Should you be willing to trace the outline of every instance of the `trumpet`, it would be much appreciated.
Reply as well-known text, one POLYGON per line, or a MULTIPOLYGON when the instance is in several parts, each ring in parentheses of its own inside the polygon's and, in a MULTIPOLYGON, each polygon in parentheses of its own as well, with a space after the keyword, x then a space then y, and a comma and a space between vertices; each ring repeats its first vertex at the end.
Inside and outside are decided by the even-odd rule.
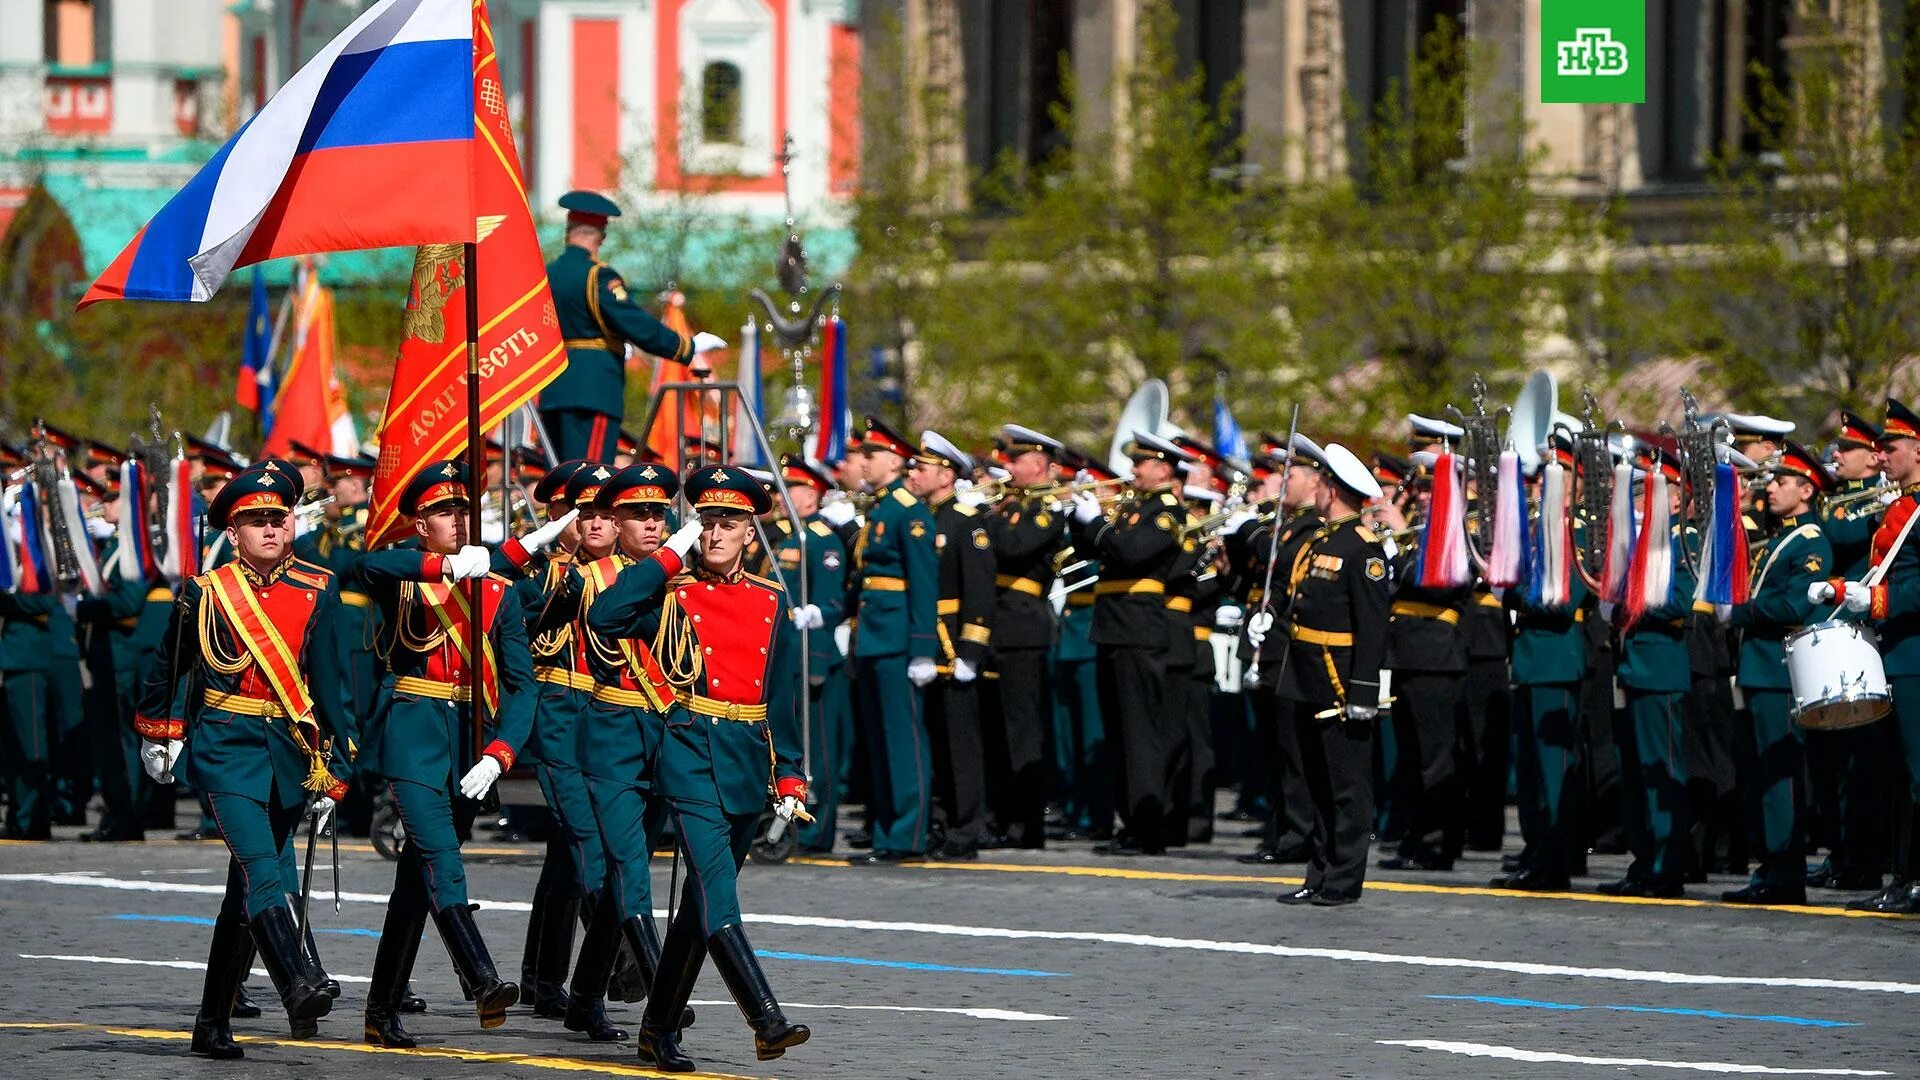
MULTIPOLYGON (((1123 488, 1131 483, 1130 479, 1115 477, 1097 480, 1079 481, 1035 490, 1032 494, 1037 496, 1055 499, 1067 499, 1084 492, 1098 492, 1105 488, 1118 486, 1123 488)), ((1124 493, 1118 491, 1102 495, 1103 502, 1110 498, 1115 498, 1124 493)))
POLYGON ((1873 501, 1884 501, 1890 496, 1897 496, 1902 488, 1899 484, 1884 483, 1876 486, 1836 496, 1828 497, 1824 502, 1825 507, 1829 509, 1840 508, 1873 501))
POLYGON ((1224 509, 1195 519, 1184 526, 1180 531, 1180 539, 1210 537, 1230 519, 1242 511, 1253 511, 1255 521, 1264 522, 1273 520, 1279 512, 1280 496, 1274 496, 1228 509, 1224 509))

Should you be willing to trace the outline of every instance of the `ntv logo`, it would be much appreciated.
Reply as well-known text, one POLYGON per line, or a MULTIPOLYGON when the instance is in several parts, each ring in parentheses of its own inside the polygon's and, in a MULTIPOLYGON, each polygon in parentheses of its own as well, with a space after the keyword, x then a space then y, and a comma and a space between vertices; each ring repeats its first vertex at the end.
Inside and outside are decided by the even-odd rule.
POLYGON ((1583 28, 1576 30, 1574 40, 1557 42, 1557 74, 1563 76, 1620 76, 1629 72, 1628 48, 1625 44, 1614 40, 1610 31, 1605 28, 1583 28))

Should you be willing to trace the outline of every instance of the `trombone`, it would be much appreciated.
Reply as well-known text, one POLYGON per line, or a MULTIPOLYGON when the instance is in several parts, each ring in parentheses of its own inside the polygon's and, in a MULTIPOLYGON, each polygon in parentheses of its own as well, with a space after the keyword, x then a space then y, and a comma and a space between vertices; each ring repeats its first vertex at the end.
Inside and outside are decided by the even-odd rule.
POLYGON ((1899 495, 1902 486, 1892 483, 1883 483, 1876 486, 1836 496, 1827 497, 1824 501, 1825 507, 1829 509, 1842 508, 1873 501, 1883 501, 1889 496, 1899 495))

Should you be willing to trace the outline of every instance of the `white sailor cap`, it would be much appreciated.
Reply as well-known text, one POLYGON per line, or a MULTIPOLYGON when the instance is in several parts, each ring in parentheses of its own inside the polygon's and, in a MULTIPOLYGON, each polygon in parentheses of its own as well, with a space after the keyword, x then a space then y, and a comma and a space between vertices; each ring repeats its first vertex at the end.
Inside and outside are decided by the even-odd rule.
POLYGON ((1412 435, 1419 439, 1431 440, 1458 439, 1465 435, 1464 429, 1458 425, 1442 420, 1409 413, 1407 419, 1412 435))
POLYGON ((1224 500, 1224 494, 1209 487, 1186 485, 1183 489, 1183 497, 1188 500, 1212 503, 1218 503, 1224 500))
POLYGON ((971 475, 974 467, 973 458, 939 433, 932 430, 922 430, 920 438, 920 446, 914 459, 951 468, 961 475, 971 475))
POLYGON ((1306 435, 1297 432, 1292 435, 1291 449, 1295 462, 1317 467, 1325 465, 1325 455, 1323 449, 1306 435))
POLYGON ((1010 423, 1002 426, 1001 433, 1006 445, 1006 451, 1010 456, 1037 450, 1053 456, 1064 448, 1062 443, 1051 437, 1021 425, 1010 423))
POLYGON ((986 466, 986 473, 990 479, 1003 482, 1010 480, 1011 474, 1009 470, 1000 466, 990 464, 986 466))
POLYGON ((1365 499, 1379 498, 1383 492, 1371 469, 1348 449, 1337 443, 1329 443, 1324 449, 1324 470, 1346 488, 1365 499))
POLYGON ((1425 476, 1432 477, 1439 455, 1431 451, 1416 451, 1409 456, 1409 461, 1412 467, 1425 476))
POLYGON ((1148 432, 1135 430, 1133 439, 1125 448, 1126 455, 1134 461, 1157 459, 1178 465, 1193 461, 1193 455, 1166 439, 1148 432))
POLYGON ((1791 434, 1797 426, 1794 422, 1775 418, 1760 414, 1729 413, 1719 414, 1718 419, 1723 420, 1736 437, 1775 439, 1791 434))

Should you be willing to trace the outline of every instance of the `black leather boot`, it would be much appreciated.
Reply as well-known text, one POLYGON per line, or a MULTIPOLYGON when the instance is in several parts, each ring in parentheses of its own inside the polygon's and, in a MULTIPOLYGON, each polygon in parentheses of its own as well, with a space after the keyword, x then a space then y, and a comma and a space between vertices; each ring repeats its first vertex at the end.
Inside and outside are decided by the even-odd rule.
POLYGON ((253 942, 279 994, 288 1016, 293 1038, 309 1038, 317 1033, 317 1020, 329 1013, 333 1000, 310 974, 304 953, 302 936, 295 926, 291 910, 284 906, 273 906, 254 917, 250 923, 253 942))
POLYGON ((368 1044, 388 1048, 413 1049, 417 1044, 401 1023, 401 1006, 424 926, 419 917, 395 911, 390 905, 379 941, 372 971, 364 1020, 364 1039, 368 1044))
POLYGON ((548 874, 543 871, 538 880, 531 901, 521 963, 521 986, 530 988, 538 1016, 538 956, 543 937, 548 900, 550 893, 548 874))
POLYGON ((715 966, 754 1032, 757 1059, 764 1061, 778 1059, 789 1048, 806 1042, 811 1034, 805 1025, 793 1024, 786 1019, 766 980, 748 943, 742 926, 736 924, 721 928, 709 937, 708 944, 715 966))
POLYGON ((245 961, 241 963, 242 980, 236 992, 233 1008, 230 1015, 235 1019, 255 1019, 263 1015, 260 1007, 251 997, 244 980, 251 967, 253 952, 249 939, 245 961))
POLYGON ((232 1038, 229 1017, 240 982, 250 960, 251 950, 244 921, 236 917, 222 916, 216 920, 210 949, 202 1000, 192 1029, 191 1052, 216 1059, 237 1059, 244 1056, 242 1049, 232 1038))
POLYGON ((403 991, 399 1000, 398 1011, 403 1014, 424 1014, 427 1010, 427 1002, 413 990, 409 983, 403 991))
POLYGON ((666 1072, 692 1072, 697 1064, 682 1052, 677 1043, 677 1031, 669 1018, 682 1014, 707 950, 696 915, 689 911, 684 911, 669 927, 655 971, 654 994, 649 997, 640 1027, 635 1036, 639 1061, 666 1072))
POLYGON ((577 896, 550 896, 546 903, 535 952, 537 957, 532 992, 534 1016, 547 1019, 565 1019, 569 1014, 569 997, 566 983, 569 965, 573 961, 574 931, 581 902, 577 896))
POLYGON ((608 999, 631 1003, 644 1002, 648 997, 649 977, 635 957, 631 948, 623 937, 618 946, 607 992, 608 999))
MULTIPOLYGON (((642 997, 651 1003, 662 954, 662 941, 654 915, 649 913, 621 920, 620 927, 626 950, 636 959, 636 966, 645 986, 642 997)), ((693 1026, 695 1019, 693 1011, 685 1005, 683 999, 679 1026, 679 1030, 693 1026)))
MULTIPOLYGON (((612 897, 603 896, 597 901, 590 896, 585 906, 593 911, 581 946, 564 1012, 564 1024, 567 1030, 586 1033, 594 1042, 613 1042, 626 1040, 627 1031, 615 1026, 607 1015, 605 992, 622 935, 612 897)), ((542 945, 543 951, 553 943, 549 942, 542 945)))
POLYGON ((319 959, 319 955, 309 919, 304 931, 304 946, 303 955, 310 978, 331 998, 336 1000, 340 997, 341 989, 339 982, 327 975, 319 959))
POLYGON ((474 905, 457 905, 435 911, 433 916, 466 994, 474 1003, 482 1029, 499 1028, 504 1022, 506 1009, 518 1002, 519 990, 516 984, 500 979, 473 918, 474 905))

